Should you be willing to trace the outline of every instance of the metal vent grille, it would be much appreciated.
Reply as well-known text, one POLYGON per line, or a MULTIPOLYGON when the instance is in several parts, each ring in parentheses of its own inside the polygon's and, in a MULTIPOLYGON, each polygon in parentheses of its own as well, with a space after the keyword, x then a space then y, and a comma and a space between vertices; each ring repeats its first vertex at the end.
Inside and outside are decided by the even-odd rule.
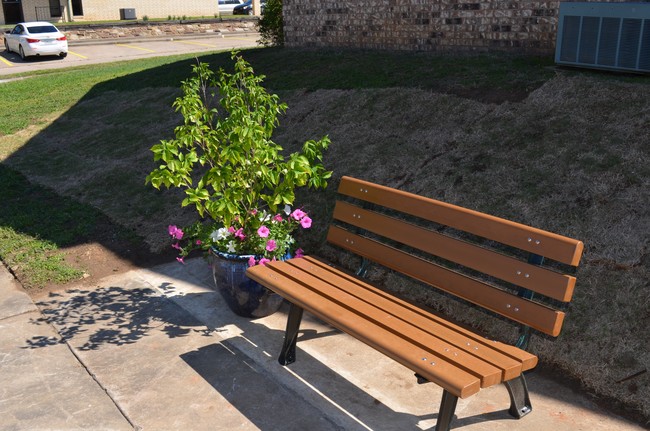
POLYGON ((650 72, 650 3, 589 3, 561 2, 560 7, 558 29, 555 60, 557 64, 603 69, 630 71, 646 73, 650 72))

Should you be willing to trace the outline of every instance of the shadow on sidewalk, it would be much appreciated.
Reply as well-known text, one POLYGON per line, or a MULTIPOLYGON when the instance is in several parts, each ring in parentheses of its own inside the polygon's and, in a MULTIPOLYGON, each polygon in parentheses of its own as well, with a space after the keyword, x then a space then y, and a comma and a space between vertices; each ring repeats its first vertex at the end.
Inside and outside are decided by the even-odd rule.
MULTIPOLYGON (((340 331, 333 328, 324 330, 304 329, 299 332, 298 343, 298 361, 287 367, 280 366, 272 353, 281 346, 284 332, 252 320, 239 320, 235 316, 237 328, 244 330, 240 335, 182 354, 181 358, 233 406, 244 415, 261 430, 294 429, 295 423, 302 423, 298 418, 304 409, 315 407, 325 418, 336 422, 334 429, 357 430, 434 430, 438 415, 439 403, 439 387, 427 384, 425 391, 431 391, 426 414, 418 415, 407 413, 384 403, 300 347, 301 342, 339 335, 340 331), (299 403, 291 407, 290 418, 278 411, 278 401, 289 402, 294 393, 299 396, 299 403), (268 380, 278 381, 282 387, 292 388, 291 395, 287 396, 281 391, 269 391, 268 380), (239 349, 246 345, 246 354, 239 349), (279 400, 286 396, 288 400, 279 400)), ((515 421, 508 413, 509 405, 505 404, 500 410, 453 419, 454 428, 460 428, 479 423, 495 421, 515 421)), ((191 294, 175 300, 193 302, 197 298, 191 294)), ((413 384, 417 379, 413 376, 413 384)), ((331 429, 326 427, 317 429, 331 429)))
MULTIPOLYGON (((286 369, 287 378, 296 380, 313 391, 316 402, 315 407, 328 418, 337 417, 338 426, 346 430, 379 430, 394 429, 419 431, 423 430, 433 430, 438 416, 438 406, 433 396, 430 414, 418 416, 394 410, 351 383, 319 361, 305 352, 300 352, 300 361, 306 363, 311 373, 286 369), (315 368, 319 370, 315 373, 311 372, 315 368)), ((206 346, 182 355, 181 358, 223 396, 234 407, 262 430, 292 429, 291 424, 299 415, 297 411, 305 408, 302 404, 293 406, 295 416, 288 418, 278 414, 274 406, 281 397, 286 397, 282 391, 268 391, 269 385, 264 384, 269 378, 244 355, 227 342, 206 346)), ((455 417, 453 423, 455 429, 475 424, 494 421, 514 421, 506 409, 460 418, 455 417)))
MULTIPOLYGON (((180 357, 201 376, 234 407, 261 430, 303 430, 306 423, 299 419, 306 409, 307 401, 299 399, 298 404, 279 407, 296 395, 287 396, 287 389, 280 385, 266 383, 273 378, 268 375, 228 342, 213 344, 185 354, 180 357), (288 408, 289 412, 278 412, 279 408, 288 408)), ((314 358, 301 351, 301 360, 309 362, 310 367, 317 366, 322 369, 318 372, 327 374, 326 382, 337 385, 338 389, 335 394, 318 386, 322 379, 320 374, 318 380, 303 380, 295 373, 287 374, 286 378, 291 379, 297 377, 315 393, 317 401, 314 406, 322 415, 319 429, 372 430, 386 429, 423 430, 417 425, 420 420, 433 418, 436 414, 425 418, 396 412, 358 388, 314 358), (395 425, 400 424, 398 428, 388 427, 384 419, 390 416, 395 425), (330 423, 330 418, 337 418, 336 424, 330 423), (352 405, 347 402, 350 398, 355 400, 352 405), (346 393, 344 399, 336 395, 346 393), (362 415, 371 410, 373 415, 362 415), (404 427, 409 423, 413 425, 404 427)))
POLYGON ((145 337, 154 329, 163 332, 170 338, 183 337, 192 332, 203 332, 207 337, 210 332, 203 323, 168 299, 158 296, 152 289, 140 288, 105 287, 91 290, 72 289, 62 293, 50 293, 48 299, 35 303, 42 311, 43 317, 33 320, 35 324, 51 324, 55 326, 61 339, 38 337, 26 340, 27 348, 39 348, 61 343, 70 343, 80 350, 95 350, 105 344, 119 345, 132 344, 145 337))

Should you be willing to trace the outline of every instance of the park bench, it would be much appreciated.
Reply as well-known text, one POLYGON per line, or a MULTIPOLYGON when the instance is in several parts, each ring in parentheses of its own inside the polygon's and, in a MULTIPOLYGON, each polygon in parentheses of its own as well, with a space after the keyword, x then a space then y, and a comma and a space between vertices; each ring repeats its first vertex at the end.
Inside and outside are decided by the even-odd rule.
POLYGON ((349 177, 343 177, 338 190, 341 199, 337 200, 327 238, 330 243, 363 257, 361 268, 356 274, 334 267, 322 259, 308 256, 249 268, 246 275, 286 298, 290 304, 284 343, 278 360, 283 366, 295 362, 297 335, 304 310, 358 339, 414 371, 419 382, 433 382, 444 388, 435 431, 449 431, 458 399, 468 397, 487 387, 502 383, 507 387, 511 402, 509 413, 519 419, 532 410, 523 372, 534 369, 539 359, 526 350, 532 329, 554 337, 559 335, 565 314, 562 309, 572 298, 575 282, 574 274, 583 250, 582 242, 479 212, 349 177), (480 307, 496 317, 503 316, 520 328, 520 336, 515 345, 490 340, 464 325, 456 323, 462 316, 444 317, 363 280, 370 261, 459 298, 469 307, 480 307))

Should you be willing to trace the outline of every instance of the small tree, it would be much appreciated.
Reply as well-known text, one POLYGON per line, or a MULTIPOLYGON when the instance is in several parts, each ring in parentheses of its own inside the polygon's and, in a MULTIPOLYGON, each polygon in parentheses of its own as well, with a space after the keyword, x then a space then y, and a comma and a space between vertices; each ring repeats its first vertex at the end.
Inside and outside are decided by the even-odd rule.
POLYGON ((257 23, 258 30, 262 36, 259 42, 268 47, 273 46, 284 46, 283 18, 282 9, 282 0, 267 0, 265 8, 261 18, 257 23))
POLYGON ((278 211, 294 204, 295 189, 300 187, 325 188, 331 174, 322 164, 323 153, 331 143, 327 137, 306 141, 301 150, 284 157, 281 146, 272 141, 272 134, 278 123, 278 116, 284 113, 287 107, 276 94, 270 94, 260 85, 264 77, 255 75, 252 68, 236 51, 232 55, 236 70, 231 74, 221 70, 216 76, 204 62, 194 66, 194 76, 182 84, 183 96, 177 98, 173 105, 184 117, 184 123, 175 128, 175 139, 162 141, 151 148, 155 160, 161 164, 148 175, 146 181, 156 187, 179 187, 187 194, 181 206, 194 206, 201 217, 209 220, 198 222, 182 231, 173 226, 169 233, 176 239, 187 240, 188 246, 174 245, 184 257, 191 249, 208 247, 220 241, 229 232, 239 239, 228 246, 230 252, 280 257, 293 242, 291 233, 301 222, 303 228, 311 224, 302 211, 292 213, 294 222, 287 223, 277 215, 278 211), (268 244, 257 241, 260 235, 267 239, 269 232, 257 233, 264 223, 270 225, 271 214, 276 214, 277 228, 280 242, 288 247, 269 250, 268 244))

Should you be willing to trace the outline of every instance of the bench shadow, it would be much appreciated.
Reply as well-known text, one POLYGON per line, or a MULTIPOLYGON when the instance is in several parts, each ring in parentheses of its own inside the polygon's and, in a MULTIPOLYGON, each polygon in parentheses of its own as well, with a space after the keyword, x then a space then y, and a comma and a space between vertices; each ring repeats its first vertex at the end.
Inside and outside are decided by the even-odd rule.
POLYGON ((321 430, 380 430, 384 429, 423 430, 416 424, 424 418, 394 411, 382 403, 350 383, 313 357, 301 352, 301 360, 309 364, 310 368, 319 367, 319 379, 312 379, 306 374, 303 384, 310 386, 312 391, 323 394, 312 398, 317 400, 315 405, 301 398, 299 394, 285 388, 283 384, 277 382, 263 370, 251 364, 248 356, 240 352, 232 343, 226 341, 219 344, 212 344, 181 355, 182 359, 192 368, 236 409, 262 431, 288 430, 301 431, 305 429, 321 430), (338 386, 337 393, 350 394, 344 399, 340 399, 336 394, 321 387, 320 383, 325 381, 338 386), (386 428, 386 424, 380 419, 391 415, 394 422, 400 424, 399 428, 386 428), (321 426, 317 428, 310 427, 310 417, 320 416, 321 426), (367 412, 372 414, 360 416, 357 412, 364 406, 369 406, 367 412), (348 398, 355 399, 355 406, 345 405, 348 398), (249 389, 236 390, 243 385, 249 389), (286 414, 292 415, 287 419, 286 414))
POLYGON ((316 407, 306 404, 298 395, 279 384, 269 375, 235 347, 227 341, 208 345, 181 355, 181 359, 209 384, 235 409, 258 429, 272 431, 278 430, 299 431, 307 429, 320 430, 335 430, 339 428, 331 422, 327 415, 323 415, 316 407))
MULTIPOLYGON (((429 414, 417 415, 395 410, 351 382, 330 367, 300 348, 301 342, 339 335, 340 331, 332 327, 324 330, 307 328, 299 331, 296 363, 286 367, 281 366, 276 360, 284 338, 284 331, 271 328, 263 322, 241 318, 232 314, 218 313, 217 320, 205 322, 209 327, 218 328, 232 324, 242 330, 241 335, 182 354, 181 358, 235 408, 262 430, 293 429, 302 430, 304 423, 297 421, 297 428, 287 428, 287 420, 278 413, 280 398, 297 399, 293 414, 298 415, 298 411, 315 409, 316 413, 328 418, 336 418, 333 429, 358 430, 384 430, 393 429, 418 431, 435 429, 439 406, 436 395, 432 394, 429 414), (249 396, 244 396, 245 391, 235 391, 233 384, 235 378, 239 385, 248 385, 262 390, 262 394, 252 404, 249 396), (273 387, 282 386, 280 393, 263 389, 268 383, 273 387), (278 416, 277 422, 269 417, 278 416), (286 385, 294 389, 287 392, 286 385)), ((516 420, 508 414, 507 405, 502 410, 461 418, 455 417, 452 426, 456 428, 497 420, 516 420)), ((183 308, 192 309, 205 293, 192 293, 172 298, 183 308)), ((439 391, 438 387, 431 384, 431 391, 439 391)), ((286 306, 278 312, 286 316, 286 306)))

